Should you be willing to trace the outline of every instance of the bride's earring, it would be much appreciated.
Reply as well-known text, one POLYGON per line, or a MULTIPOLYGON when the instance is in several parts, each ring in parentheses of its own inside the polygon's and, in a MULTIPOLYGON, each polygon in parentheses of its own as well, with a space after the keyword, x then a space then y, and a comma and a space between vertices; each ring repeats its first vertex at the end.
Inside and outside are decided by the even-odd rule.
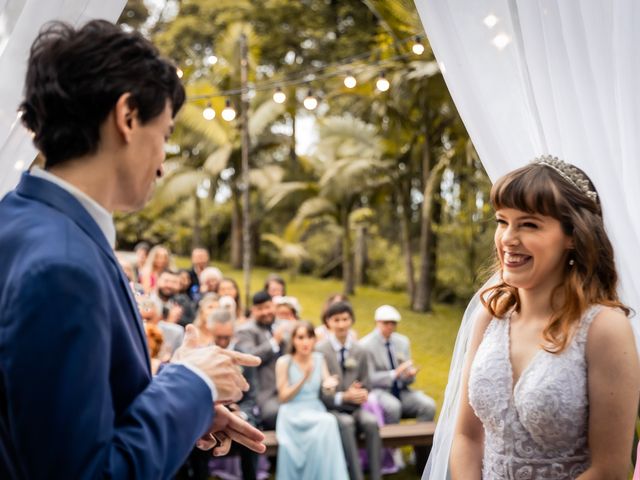
POLYGON ((575 260, 574 259, 570 259, 568 263, 570 267, 574 266, 575 262, 575 260))

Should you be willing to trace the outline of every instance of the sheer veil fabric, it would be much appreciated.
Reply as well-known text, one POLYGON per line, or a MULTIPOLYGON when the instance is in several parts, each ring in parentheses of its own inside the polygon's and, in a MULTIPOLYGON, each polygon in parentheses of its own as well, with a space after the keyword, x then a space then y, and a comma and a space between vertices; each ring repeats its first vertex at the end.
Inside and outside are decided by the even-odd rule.
POLYGON ((17 184, 20 174, 30 166, 37 153, 33 145, 29 134, 22 126, 17 116, 17 109, 21 99, 30 46, 44 24, 52 20, 62 20, 76 25, 80 25, 92 19, 99 18, 115 21, 124 8, 127 0, 0 0, 0 77, 0 199, 17 184))
MULTIPOLYGON (((640 4, 632 0, 605 2, 598 0, 415 0, 417 8, 444 78, 487 172, 493 180, 543 154, 550 154, 579 166, 591 177, 600 195, 608 234, 614 245, 622 300, 636 311, 640 308, 640 277, 634 273, 640 270, 640 256, 634 254, 640 242, 640 215, 636 212, 640 201, 640 141, 637 134, 640 129, 640 99, 635 90, 640 80, 640 28, 640 4)), ((475 296, 465 315, 456 345, 454 358, 431 457, 423 477, 438 480, 444 479, 455 417, 458 379, 471 324, 469 312, 477 301, 475 296)), ((640 319, 636 316, 632 320, 637 345, 640 345, 640 319)))

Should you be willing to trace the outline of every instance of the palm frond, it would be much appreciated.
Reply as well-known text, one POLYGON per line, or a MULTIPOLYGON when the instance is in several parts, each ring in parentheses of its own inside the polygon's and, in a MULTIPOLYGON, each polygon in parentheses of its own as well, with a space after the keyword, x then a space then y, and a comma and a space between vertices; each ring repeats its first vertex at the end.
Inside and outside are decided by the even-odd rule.
POLYGON ((280 183, 274 184, 265 190, 264 195, 266 200, 265 207, 266 210, 270 210, 276 207, 283 200, 293 194, 298 193, 312 194, 317 193, 318 188, 315 182, 284 182, 280 183))
POLYGON ((274 122, 279 117, 285 112, 285 105, 276 103, 270 97, 263 102, 250 114, 249 123, 249 131, 251 142, 252 144, 257 141, 257 138, 267 130, 274 122))
POLYGON ((203 118, 201 109, 193 104, 187 103, 180 112, 178 116, 178 121, 182 122, 187 127, 195 131, 215 146, 221 146, 232 142, 231 130, 227 130, 221 126, 217 120, 208 121, 203 118))
POLYGON ((207 173, 213 177, 217 177, 228 165, 233 148, 231 144, 224 144, 214 151, 206 160, 203 166, 203 168, 207 173))
POLYGON ((251 184, 260 190, 266 190, 275 184, 280 184, 285 172, 280 166, 274 165, 268 165, 260 168, 251 169, 249 173, 249 179, 251 184))

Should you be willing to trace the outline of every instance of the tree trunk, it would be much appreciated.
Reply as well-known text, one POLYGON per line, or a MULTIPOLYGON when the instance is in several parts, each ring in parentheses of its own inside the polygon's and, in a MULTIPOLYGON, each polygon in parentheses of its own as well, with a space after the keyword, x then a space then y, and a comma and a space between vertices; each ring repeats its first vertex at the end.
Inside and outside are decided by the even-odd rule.
POLYGON ((413 261, 413 251, 411 243, 410 229, 409 210, 407 207, 407 203, 401 191, 398 191, 397 198, 400 217, 400 227, 401 241, 405 264, 405 268, 407 280, 407 294, 409 298, 409 304, 412 306, 415 298, 415 291, 416 287, 415 282, 415 277, 413 261))
POLYGON ((342 269, 343 273, 344 295, 352 295, 355 291, 353 277, 352 252, 349 222, 349 210, 344 206, 341 211, 341 224, 343 232, 342 241, 342 269))
POLYGON ((232 206, 231 229, 231 247, 230 260, 233 269, 241 269, 243 257, 242 256, 242 219, 239 193, 236 188, 232 188, 232 206))
POLYGON ((202 235, 201 234, 201 202, 199 197, 194 193, 194 201, 195 205, 194 212, 194 222, 192 242, 192 249, 201 246, 202 235))
POLYGON ((441 173, 449 162, 449 158, 444 154, 436 165, 432 168, 428 175, 423 192, 424 196, 421 215, 421 231, 418 249, 420 259, 419 272, 419 277, 412 309, 419 312, 426 312, 431 311, 431 299, 435 278, 435 266, 437 258, 435 248, 435 237, 432 227, 434 204, 434 196, 436 189, 439 185, 441 178, 441 173))
POLYGON ((357 229, 355 249, 354 259, 355 281, 355 285, 363 285, 366 281, 366 269, 368 261, 367 240, 367 228, 363 225, 358 225, 357 229))

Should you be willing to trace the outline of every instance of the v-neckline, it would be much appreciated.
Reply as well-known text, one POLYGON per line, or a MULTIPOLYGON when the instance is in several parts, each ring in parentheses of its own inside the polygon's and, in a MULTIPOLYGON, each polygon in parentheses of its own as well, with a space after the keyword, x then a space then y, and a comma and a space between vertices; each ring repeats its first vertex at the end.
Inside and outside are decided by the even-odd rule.
POLYGON ((511 322, 513 311, 509 315, 507 322, 506 334, 507 350, 506 348, 507 362, 509 366, 510 388, 511 397, 515 399, 515 394, 521 382, 538 358, 545 350, 540 347, 537 351, 531 358, 520 374, 517 380, 514 377, 514 373, 511 355, 511 322))

